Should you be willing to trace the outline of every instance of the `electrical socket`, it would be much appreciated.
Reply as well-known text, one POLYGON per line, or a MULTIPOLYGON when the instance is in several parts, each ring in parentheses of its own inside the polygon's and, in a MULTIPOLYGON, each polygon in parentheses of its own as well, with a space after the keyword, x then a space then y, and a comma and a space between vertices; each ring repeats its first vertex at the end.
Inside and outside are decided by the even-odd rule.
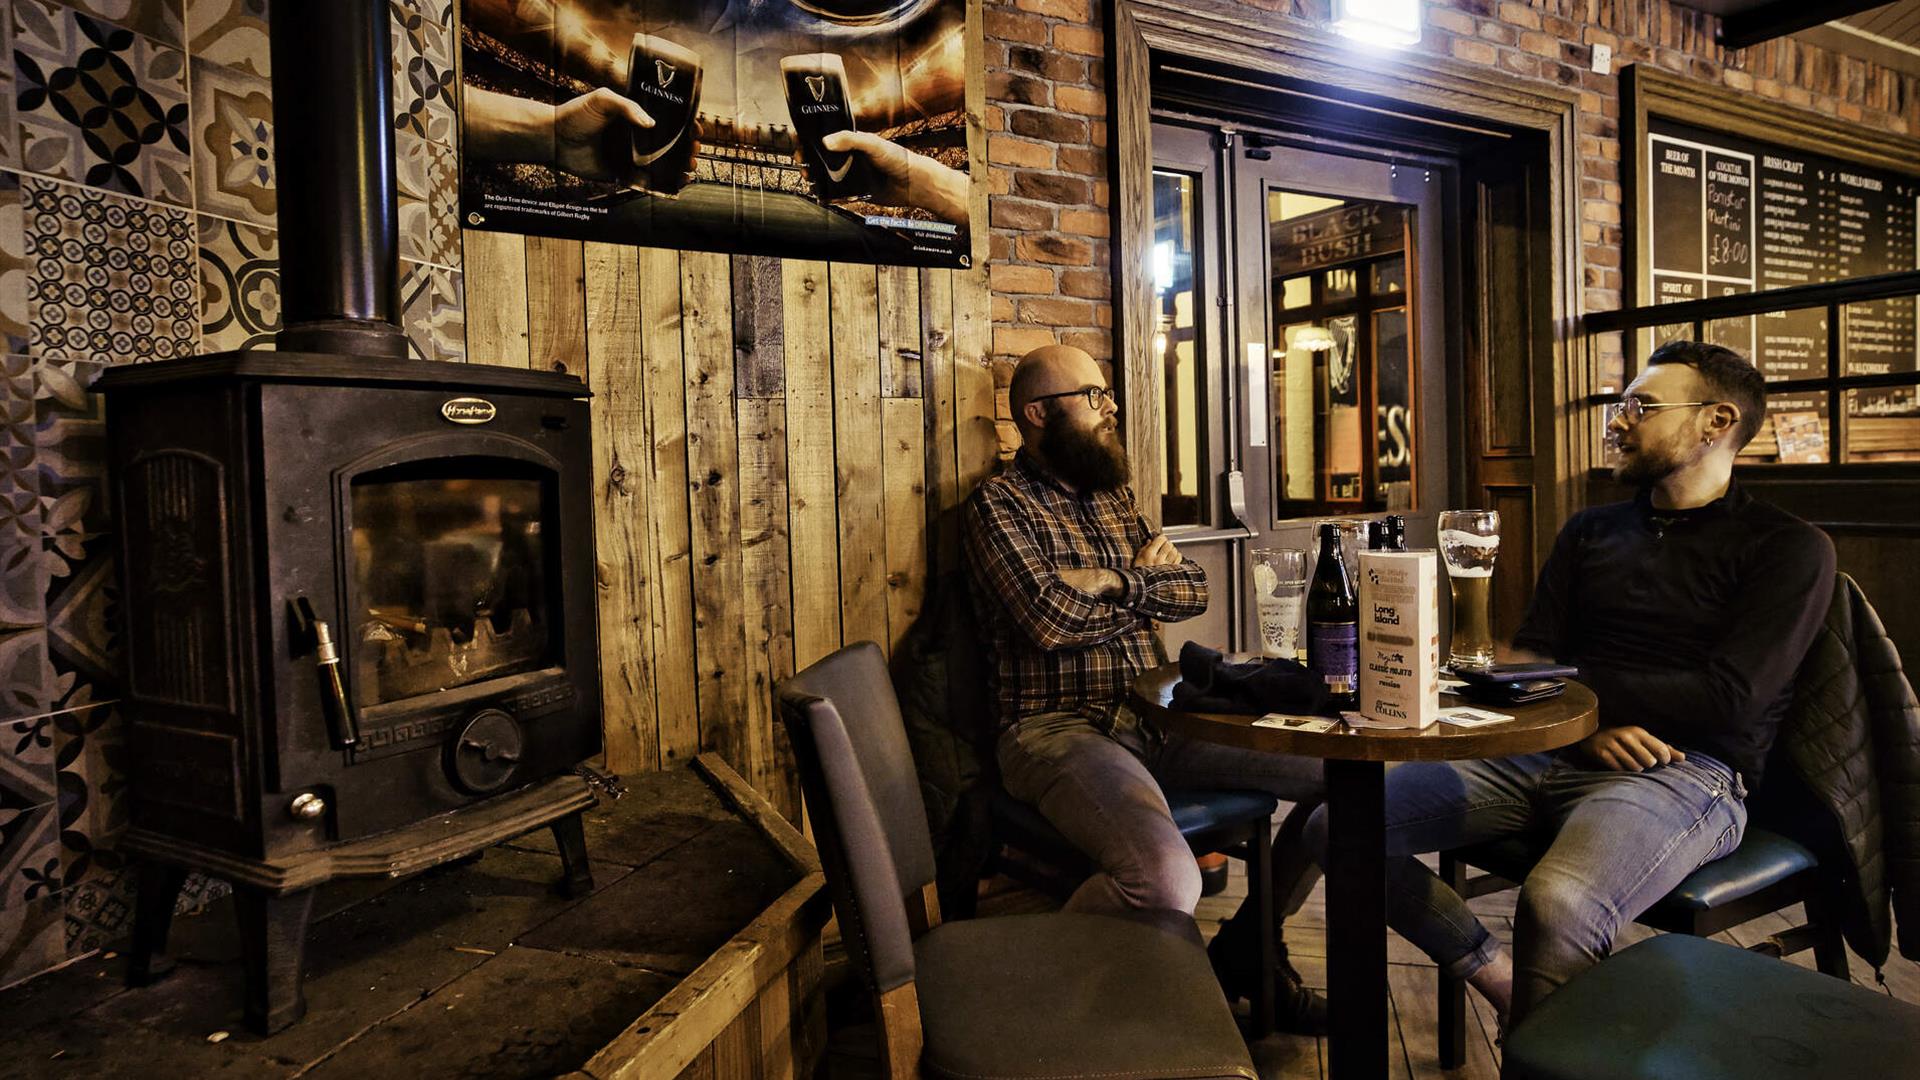
POLYGON ((1596 73, 1603 75, 1611 74, 1612 47, 1602 44, 1592 45, 1591 70, 1596 73))

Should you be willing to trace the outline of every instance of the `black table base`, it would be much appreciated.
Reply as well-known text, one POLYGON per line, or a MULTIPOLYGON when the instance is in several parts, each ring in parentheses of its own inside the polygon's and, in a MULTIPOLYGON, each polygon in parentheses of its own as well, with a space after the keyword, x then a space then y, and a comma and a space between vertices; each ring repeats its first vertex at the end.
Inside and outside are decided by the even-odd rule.
POLYGON ((1325 762, 1328 815, 1327 891, 1329 1015, 1329 1077, 1333 1080, 1369 1080, 1386 1076, 1389 1050, 1384 845, 1384 763, 1330 759, 1325 762))

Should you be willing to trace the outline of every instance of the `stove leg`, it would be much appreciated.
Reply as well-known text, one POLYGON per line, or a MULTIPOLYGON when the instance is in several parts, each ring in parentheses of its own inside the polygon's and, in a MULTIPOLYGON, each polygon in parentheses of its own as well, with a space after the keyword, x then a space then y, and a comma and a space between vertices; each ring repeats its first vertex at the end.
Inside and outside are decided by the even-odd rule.
POLYGON ((583 898, 592 892, 594 886, 586 849, 582 816, 579 811, 553 821, 551 827, 563 864, 564 879, 561 886, 563 894, 570 899, 583 898))
POLYGON ((303 990, 304 952, 313 899, 311 888, 280 896, 260 888, 235 887, 234 896, 243 951, 245 983, 245 1021, 251 1029, 264 1035, 278 1032, 301 1018, 307 1009, 303 990))
POLYGON ((144 987, 168 973, 173 967, 173 960, 166 955, 166 946, 177 898, 187 875, 186 867, 150 859, 140 862, 133 936, 126 972, 126 984, 130 987, 144 987))

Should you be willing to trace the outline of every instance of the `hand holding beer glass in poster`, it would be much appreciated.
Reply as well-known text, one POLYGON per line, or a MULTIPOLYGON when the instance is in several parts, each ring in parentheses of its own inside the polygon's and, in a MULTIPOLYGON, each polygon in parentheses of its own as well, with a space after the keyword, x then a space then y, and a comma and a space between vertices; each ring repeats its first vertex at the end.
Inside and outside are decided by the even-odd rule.
POLYGON ((467 227, 679 249, 938 267, 970 266, 964 56, 965 0, 460 0, 463 98, 462 218, 467 227))

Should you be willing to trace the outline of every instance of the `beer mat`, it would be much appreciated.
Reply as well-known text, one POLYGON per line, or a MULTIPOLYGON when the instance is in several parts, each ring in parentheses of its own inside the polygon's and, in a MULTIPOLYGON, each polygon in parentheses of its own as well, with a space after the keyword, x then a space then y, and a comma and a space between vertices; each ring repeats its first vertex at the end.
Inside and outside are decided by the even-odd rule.
POLYGON ((1275 713, 1268 713, 1253 722, 1253 726, 1315 733, 1328 732, 1339 724, 1338 720, 1326 717, 1275 713))
POLYGON ((1442 722, 1465 728, 1477 727, 1511 721, 1513 716, 1471 707, 1458 707, 1440 710, 1439 718, 1442 722))
POLYGON ((1343 711, 1339 714, 1347 727, 1356 730, 1386 730, 1407 731, 1420 730, 1422 726, 1403 722, 1373 720, 1358 712, 1352 711, 1343 711))
POLYGON ((1438 682, 1440 693, 1458 693, 1470 684, 1463 681, 1445 676, 1444 671, 1438 682))

